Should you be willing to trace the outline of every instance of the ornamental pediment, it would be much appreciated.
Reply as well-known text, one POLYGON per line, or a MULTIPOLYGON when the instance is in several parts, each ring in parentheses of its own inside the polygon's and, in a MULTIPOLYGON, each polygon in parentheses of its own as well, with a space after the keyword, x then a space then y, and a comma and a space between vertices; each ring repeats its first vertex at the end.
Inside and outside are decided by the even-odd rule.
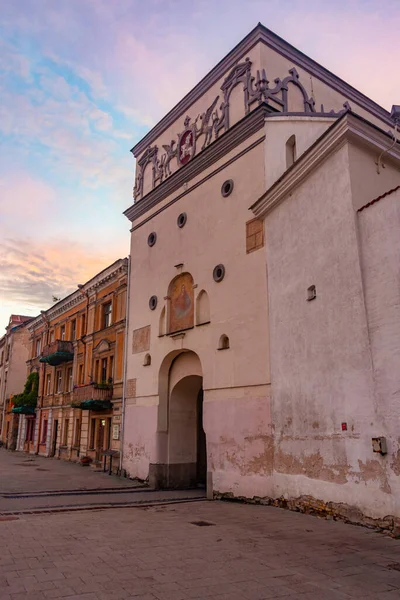
POLYGON ((109 341, 105 339, 104 339, 100 341, 94 349, 94 353, 101 353, 109 351, 111 349, 111 345, 109 341))
POLYGON ((157 145, 149 145, 139 158, 137 164, 134 197, 137 201, 166 180, 175 172, 186 165, 198 154, 227 131, 236 122, 247 115, 255 108, 263 104, 269 105, 273 111, 284 114, 323 114, 327 116, 339 116, 351 107, 346 101, 339 111, 326 112, 322 104, 317 112, 315 100, 307 91, 295 67, 290 68, 283 78, 275 78, 271 86, 265 69, 254 69, 252 61, 248 57, 233 67, 216 90, 216 94, 210 104, 201 112, 196 115, 187 115, 180 125, 180 130, 169 143, 161 143, 161 148, 157 145), (232 109, 235 114, 235 120, 231 117, 232 109))

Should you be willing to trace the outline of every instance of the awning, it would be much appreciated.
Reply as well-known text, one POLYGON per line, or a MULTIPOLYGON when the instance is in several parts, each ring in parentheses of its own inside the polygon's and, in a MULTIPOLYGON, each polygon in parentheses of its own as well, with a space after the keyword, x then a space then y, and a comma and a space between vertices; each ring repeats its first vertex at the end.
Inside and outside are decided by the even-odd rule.
POLYGON ((79 407, 80 409, 84 410, 101 411, 108 410, 112 409, 112 403, 108 400, 86 400, 81 403, 79 407))
POLYGON ((21 406, 17 406, 13 407, 11 412, 15 414, 35 415, 35 408, 31 406, 23 405, 21 406))

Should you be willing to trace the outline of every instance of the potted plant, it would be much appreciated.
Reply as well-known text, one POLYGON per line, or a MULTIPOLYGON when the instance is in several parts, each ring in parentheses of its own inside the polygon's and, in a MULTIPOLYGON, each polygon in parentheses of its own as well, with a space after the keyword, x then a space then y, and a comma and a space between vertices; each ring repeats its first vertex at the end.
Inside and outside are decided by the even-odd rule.
POLYGON ((83 466, 87 466, 92 462, 92 458, 86 455, 80 458, 80 464, 83 466))

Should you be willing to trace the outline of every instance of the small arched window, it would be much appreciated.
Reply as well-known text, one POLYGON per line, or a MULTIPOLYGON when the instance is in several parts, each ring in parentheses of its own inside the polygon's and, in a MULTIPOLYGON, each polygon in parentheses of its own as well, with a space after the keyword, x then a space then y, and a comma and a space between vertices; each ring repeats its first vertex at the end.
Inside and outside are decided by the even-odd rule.
POLYGON ((229 349, 230 347, 229 337, 225 334, 222 334, 219 340, 218 349, 218 350, 222 350, 229 349))
POLYGON ((296 139, 295 135, 291 135, 293 136, 290 136, 286 143, 286 167, 287 169, 295 162, 296 158, 296 139))
POLYGON ((144 358, 143 366, 147 366, 151 365, 151 355, 147 353, 144 358))

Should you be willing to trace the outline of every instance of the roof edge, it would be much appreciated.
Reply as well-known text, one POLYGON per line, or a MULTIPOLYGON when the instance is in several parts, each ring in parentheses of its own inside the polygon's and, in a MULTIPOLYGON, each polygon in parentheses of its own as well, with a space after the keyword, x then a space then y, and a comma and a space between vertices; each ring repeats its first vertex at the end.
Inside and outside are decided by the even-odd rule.
POLYGON ((286 41, 260 23, 252 30, 221 60, 202 78, 198 84, 193 88, 131 149, 132 154, 136 157, 174 122, 200 97, 226 73, 229 69, 233 67, 243 54, 251 50, 258 42, 262 42, 286 58, 293 61, 310 74, 321 80, 340 93, 357 104, 376 117, 393 126, 389 112, 377 103, 286 41))
MULTIPOLYGON (((347 141, 359 140, 365 144, 375 145, 378 150, 385 150, 384 141, 393 139, 388 133, 368 121, 354 112, 348 111, 339 118, 282 174, 280 178, 271 185, 249 208, 256 217, 263 217, 284 200, 291 191, 300 183, 331 154, 347 141)), ((400 159, 400 144, 388 153, 390 157, 400 159)))

